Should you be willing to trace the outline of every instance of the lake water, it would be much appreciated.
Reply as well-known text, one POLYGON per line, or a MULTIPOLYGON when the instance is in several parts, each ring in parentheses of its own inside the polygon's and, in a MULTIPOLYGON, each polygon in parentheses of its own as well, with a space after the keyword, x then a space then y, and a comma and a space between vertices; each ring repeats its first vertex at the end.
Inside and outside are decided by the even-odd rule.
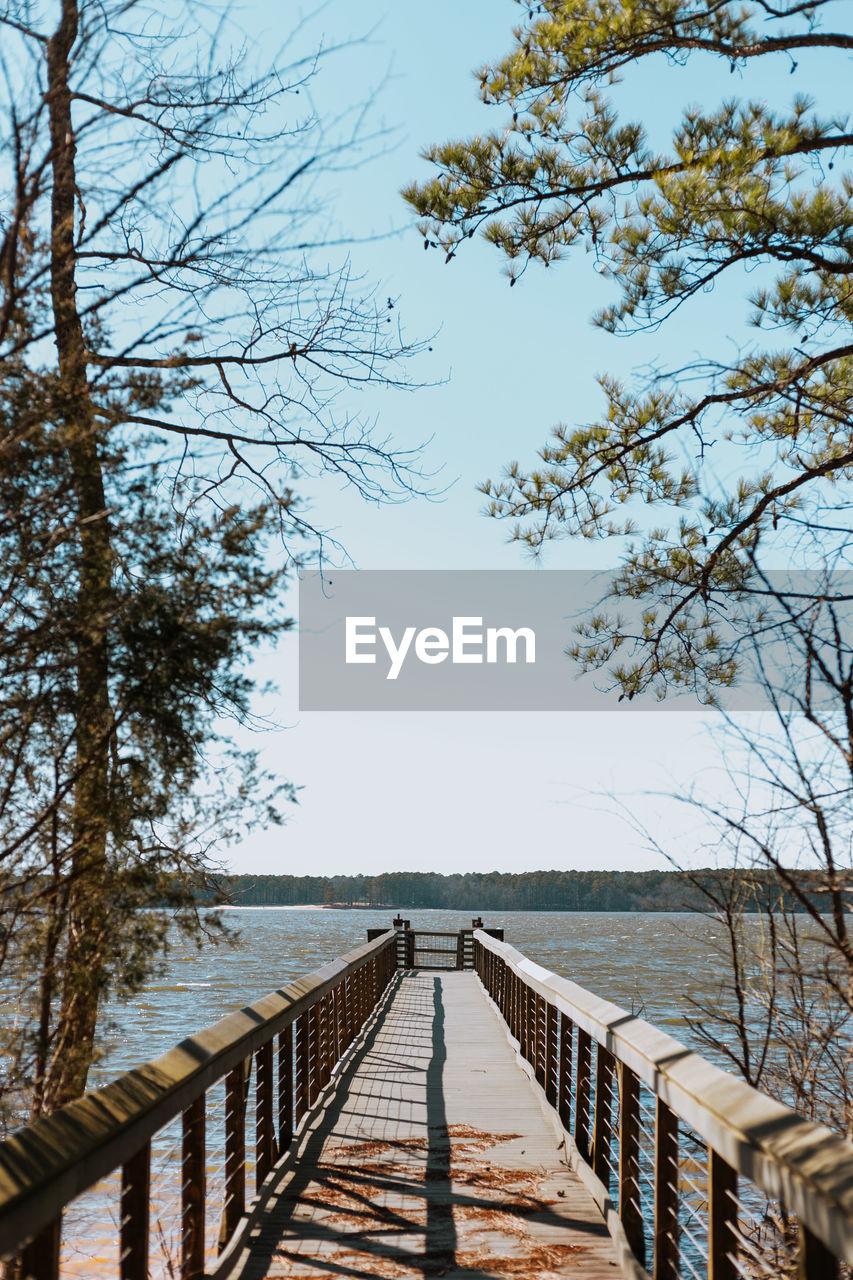
MULTIPOLYGON (((364 942, 368 927, 390 927, 392 913, 383 911, 281 908, 233 908, 222 913, 229 927, 240 935, 237 947, 209 945, 199 951, 180 944, 170 956, 164 973, 129 1002, 110 1005, 101 1043, 103 1057, 89 1080, 91 1088, 160 1053, 187 1036, 364 942)), ((506 941, 537 962, 661 1026, 677 1038, 690 1039, 684 1015, 690 993, 708 997, 718 991, 724 967, 720 952, 721 931, 714 921, 692 913, 506 912, 484 917, 484 924, 504 927, 506 941)), ((407 912, 414 928, 454 930, 471 925, 471 912, 415 910, 407 912)))

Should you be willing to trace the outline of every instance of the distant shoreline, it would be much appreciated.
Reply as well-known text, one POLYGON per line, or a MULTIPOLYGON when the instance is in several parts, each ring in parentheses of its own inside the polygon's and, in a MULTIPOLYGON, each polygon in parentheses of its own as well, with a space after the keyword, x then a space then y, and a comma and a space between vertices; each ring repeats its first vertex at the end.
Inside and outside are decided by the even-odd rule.
POLYGON ((316 903, 294 904, 244 903, 226 902, 219 905, 217 909, 233 909, 291 911, 330 910, 352 910, 382 912, 397 912, 400 908, 387 904, 349 903, 316 903))
MULTIPOLYGON (((666 870, 623 871, 593 870, 553 870, 475 873, 389 872, 376 875, 297 876, 291 875, 229 874, 218 877, 217 884, 199 893, 199 904, 231 908, 256 907, 302 910, 363 911, 411 917, 421 910, 453 910, 471 912, 472 916, 510 911, 559 912, 673 912, 714 910, 734 892, 744 908, 760 909, 763 902, 776 899, 780 884, 767 870, 705 868, 688 871, 666 870)), ((818 911, 823 906, 825 888, 818 873, 804 869, 796 872, 818 911)), ((797 911, 802 905, 792 899, 789 908, 797 911)))

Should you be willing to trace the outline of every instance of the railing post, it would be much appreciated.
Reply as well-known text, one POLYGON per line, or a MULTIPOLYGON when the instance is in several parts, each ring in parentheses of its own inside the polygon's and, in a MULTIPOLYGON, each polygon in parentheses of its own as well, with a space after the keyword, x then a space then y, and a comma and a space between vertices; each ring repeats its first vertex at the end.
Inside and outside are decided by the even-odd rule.
POLYGON ((325 996, 323 996, 310 1007, 314 1022, 314 1031, 313 1050, 311 1056, 311 1101, 314 1102, 323 1085, 323 1074, 325 1055, 325 1020, 324 1016, 325 996))
MULTIPOLYGON (((334 989, 335 1022, 336 1030, 336 1061, 340 1061, 346 1051, 345 1000, 345 984, 343 980, 334 989)), ((390 978, 390 970, 388 966, 388 953, 387 948, 384 953, 386 976, 386 985, 390 978)))
MULTIPOLYGON (((21 1257, 21 1272, 22 1280, 57 1280, 59 1272, 61 1237, 61 1214, 40 1231, 38 1235, 23 1249, 21 1257)), ((15 1274, 9 1263, 9 1275, 15 1274)))
POLYGON ((318 1072, 318 1092, 327 1085, 331 1072, 331 993, 326 993, 319 1002, 318 1015, 318 1053, 319 1057, 318 1072))
POLYGON ((615 1064, 613 1056, 600 1042, 597 1049, 596 1070, 595 1111, 594 1121, 592 1165, 594 1173, 609 1190, 611 1168, 612 1108, 612 1095, 615 1064))
POLYGON ((678 1216, 678 1121, 675 1114, 659 1096, 656 1101, 654 1202, 654 1280, 678 1280, 679 1263, 678 1216))
POLYGON ((537 1033, 538 1001, 534 992, 525 984, 527 995, 527 1059, 534 1069, 535 1074, 537 1053, 537 1033))
POLYGON ((510 1004, 510 1028, 513 1036, 520 1044, 519 992, 517 975, 510 971, 509 980, 510 1004))
POLYGON ((205 1251, 205 1209, 206 1187, 205 1132, 205 1095, 201 1094, 184 1112, 182 1119, 182 1221, 181 1280, 200 1280, 204 1273, 205 1251))
POLYGON ((561 1124, 567 1132, 571 1132, 572 1065, 572 1045, 573 1023, 563 1012, 560 1016, 560 1054, 559 1077, 559 1112, 561 1124))
MULTIPOLYGON (((351 976, 347 976, 342 984, 343 1002, 343 1029, 344 1049, 348 1048, 354 1037, 354 984, 351 976)), ((391 954, 394 960, 394 966, 396 969, 396 950, 391 954)))
POLYGON ((293 1025, 289 1024, 280 1034, 278 1042, 278 1145, 279 1153, 283 1153, 289 1146, 292 1140, 294 1124, 293 1065, 293 1025))
POLYGON ((146 1144, 122 1166, 120 1246, 120 1280, 148 1280, 149 1220, 150 1196, 150 1142, 146 1144))
POLYGON ((362 964, 355 973, 356 999, 355 1003, 356 1011, 355 1034, 358 1035, 363 1025, 364 1019, 364 980, 365 974, 364 967, 362 964))
POLYGON ((619 1213, 628 1243, 640 1264, 645 1266, 645 1239, 640 1201, 640 1131, 639 1080, 636 1074, 623 1063, 619 1064, 619 1213))
POLYGON ((575 1124, 574 1135, 576 1144, 582 1156, 586 1159, 589 1154, 589 1119, 592 1043, 590 1034, 578 1026, 575 1099, 575 1124))
POLYGON ((273 1107, 273 1043, 271 1039, 256 1050, 255 1057, 256 1071, 256 1159, 255 1182, 257 1191, 275 1163, 275 1137, 273 1107))
POLYGON ((299 1015, 295 1023, 296 1039, 296 1069, 295 1092, 295 1123, 298 1124, 308 1109, 309 1104, 308 1095, 309 1070, 308 1049, 308 1015, 307 1011, 299 1015))
POLYGON ((545 1069, 545 1092, 547 1101, 552 1107, 557 1108, 557 1036, 558 1012, 554 1005, 547 1003, 546 1008, 546 1046, 545 1069))
POLYGON ((308 1068, 308 1105, 313 1106, 318 1093, 319 1024, 319 1009, 318 1004, 316 1000, 307 1011, 308 1031, 308 1052, 307 1056, 308 1068))
POLYGON ((835 1255, 804 1224, 799 1223, 798 1253, 799 1280, 836 1280, 839 1274, 839 1263, 835 1255))
POLYGON ((219 1252, 223 1250, 234 1232, 245 1210, 245 1116, 246 1110, 245 1079, 245 1067, 242 1063, 226 1075, 225 1152, 225 1201, 219 1240, 219 1252))
POLYGON ((737 1222, 737 1175, 734 1170, 712 1147, 708 1148, 708 1280, 736 1280, 738 1274, 736 1226, 737 1222))

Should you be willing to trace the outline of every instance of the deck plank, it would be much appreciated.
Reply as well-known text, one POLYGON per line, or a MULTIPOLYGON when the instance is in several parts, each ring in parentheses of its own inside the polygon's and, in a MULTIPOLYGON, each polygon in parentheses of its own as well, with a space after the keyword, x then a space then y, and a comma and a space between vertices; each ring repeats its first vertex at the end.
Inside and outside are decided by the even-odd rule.
POLYGON ((473 972, 415 972, 401 975, 391 1001, 339 1077, 328 1101, 299 1138, 299 1161, 280 1175, 279 1184, 259 1215, 235 1273, 242 1280, 317 1280, 321 1277, 389 1278, 423 1276, 484 1278, 576 1276, 579 1280, 612 1280, 618 1274, 613 1247, 596 1206, 582 1184, 566 1168, 563 1153, 526 1075, 519 1067, 500 1022, 473 972))

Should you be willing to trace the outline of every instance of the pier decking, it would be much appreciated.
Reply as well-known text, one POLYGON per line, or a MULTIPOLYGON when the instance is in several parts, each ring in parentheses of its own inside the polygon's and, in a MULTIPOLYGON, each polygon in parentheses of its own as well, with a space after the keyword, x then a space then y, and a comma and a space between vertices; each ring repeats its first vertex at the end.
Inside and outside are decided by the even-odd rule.
POLYGON ((548 1118, 474 972, 402 973, 322 1106, 314 1113, 289 1162, 271 1188, 232 1273, 244 1280, 338 1276, 381 1277, 550 1277, 572 1274, 588 1280, 614 1280, 616 1258, 605 1224, 589 1193, 567 1167, 563 1137, 548 1118))

